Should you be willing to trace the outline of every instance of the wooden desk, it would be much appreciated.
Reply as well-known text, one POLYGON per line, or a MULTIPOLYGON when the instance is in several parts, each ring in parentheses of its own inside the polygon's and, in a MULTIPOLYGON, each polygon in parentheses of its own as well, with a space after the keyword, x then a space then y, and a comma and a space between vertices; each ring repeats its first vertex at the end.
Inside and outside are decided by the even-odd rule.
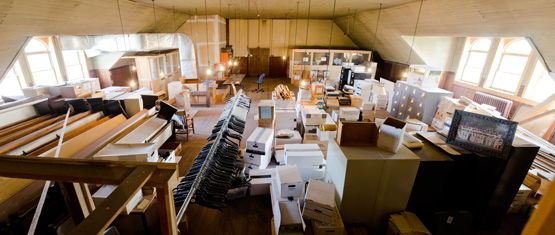
POLYGON ((242 81, 246 76, 246 74, 233 74, 222 84, 227 85, 233 84, 235 85, 239 85, 243 82, 242 81))

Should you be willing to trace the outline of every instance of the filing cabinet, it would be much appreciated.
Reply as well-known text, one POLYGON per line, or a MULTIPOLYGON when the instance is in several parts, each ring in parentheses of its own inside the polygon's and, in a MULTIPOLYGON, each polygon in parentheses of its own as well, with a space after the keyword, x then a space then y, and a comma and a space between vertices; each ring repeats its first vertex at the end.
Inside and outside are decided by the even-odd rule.
POLYGON ((392 101, 393 102, 390 114, 395 117, 402 120, 410 118, 418 119, 430 125, 440 102, 442 97, 450 97, 454 96, 452 92, 437 88, 422 88, 410 85, 403 81, 399 81, 396 83, 394 95, 392 101))

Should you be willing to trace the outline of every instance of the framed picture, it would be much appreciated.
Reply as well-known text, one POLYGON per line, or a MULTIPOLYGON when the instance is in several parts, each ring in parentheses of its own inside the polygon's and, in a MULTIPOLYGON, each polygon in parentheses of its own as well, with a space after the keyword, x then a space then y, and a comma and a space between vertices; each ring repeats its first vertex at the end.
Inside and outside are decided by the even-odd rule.
POLYGON ((507 120, 473 113, 456 110, 452 120, 451 127, 447 136, 446 143, 461 147, 470 151, 504 159, 507 159, 509 154, 512 143, 518 124, 517 122, 507 120))

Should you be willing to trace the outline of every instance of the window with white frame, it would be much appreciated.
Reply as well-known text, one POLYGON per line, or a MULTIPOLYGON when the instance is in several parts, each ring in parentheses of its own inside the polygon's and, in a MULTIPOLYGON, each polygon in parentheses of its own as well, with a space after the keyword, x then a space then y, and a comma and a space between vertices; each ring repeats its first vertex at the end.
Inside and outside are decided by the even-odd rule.
POLYGON ((19 62, 16 62, 13 67, 9 70, 4 78, 0 83, 0 96, 18 96, 23 95, 22 89, 27 87, 27 83, 22 75, 21 68, 19 62))
POLYGON ((64 62, 67 76, 68 80, 71 80, 83 78, 88 78, 88 70, 86 65, 84 52, 80 50, 65 50, 61 52, 64 62))
POLYGON ((28 44, 25 49, 25 57, 27 61, 31 75, 35 85, 53 85, 59 83, 58 78, 54 66, 56 64, 51 55, 48 44, 45 41, 38 39, 33 38, 28 44))
POLYGON ((479 90, 491 91, 492 94, 509 97, 510 96, 517 96, 531 101, 540 102, 555 92, 555 83, 544 66, 539 55, 534 52, 529 42, 523 38, 467 38, 465 44, 456 74, 456 81, 463 85, 468 86, 475 87, 479 90))

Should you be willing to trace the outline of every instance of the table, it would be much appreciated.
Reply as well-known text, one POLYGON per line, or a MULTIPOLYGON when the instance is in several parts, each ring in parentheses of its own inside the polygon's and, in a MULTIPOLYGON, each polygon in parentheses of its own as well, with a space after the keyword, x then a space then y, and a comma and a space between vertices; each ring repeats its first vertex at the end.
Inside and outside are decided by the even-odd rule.
POLYGON ((242 81, 246 76, 246 74, 233 74, 222 84, 227 85, 233 84, 236 85, 240 85, 242 81))

